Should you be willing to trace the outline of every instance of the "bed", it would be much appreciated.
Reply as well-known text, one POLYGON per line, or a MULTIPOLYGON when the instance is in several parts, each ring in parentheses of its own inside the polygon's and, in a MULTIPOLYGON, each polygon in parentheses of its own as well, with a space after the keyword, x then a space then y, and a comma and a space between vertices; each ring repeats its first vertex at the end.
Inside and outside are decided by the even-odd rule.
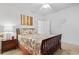
POLYGON ((53 54, 59 49, 61 49, 61 34, 55 35, 43 35, 35 32, 36 33, 31 33, 35 31, 34 30, 33 28, 30 28, 27 30, 28 29, 18 29, 20 28, 16 29, 16 36, 18 40, 18 45, 19 49, 23 52, 24 55, 49 55, 53 54), (29 30, 30 29, 30 31, 28 31, 29 30), (28 33, 26 32, 30 32, 28 33))

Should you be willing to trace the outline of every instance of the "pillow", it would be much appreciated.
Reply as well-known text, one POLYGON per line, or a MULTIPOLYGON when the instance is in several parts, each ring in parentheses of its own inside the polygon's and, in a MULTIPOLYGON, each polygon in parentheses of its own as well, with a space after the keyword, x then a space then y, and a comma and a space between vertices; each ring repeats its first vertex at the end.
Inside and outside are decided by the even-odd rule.
POLYGON ((28 34, 32 34, 36 33, 36 30, 33 28, 21 28, 21 34, 25 35, 28 34))

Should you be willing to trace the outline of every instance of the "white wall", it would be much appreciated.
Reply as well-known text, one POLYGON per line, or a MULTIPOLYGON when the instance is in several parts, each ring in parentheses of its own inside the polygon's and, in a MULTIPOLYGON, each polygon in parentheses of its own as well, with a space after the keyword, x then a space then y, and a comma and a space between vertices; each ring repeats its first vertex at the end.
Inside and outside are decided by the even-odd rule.
POLYGON ((35 28, 37 29, 37 23, 38 15, 34 13, 33 13, 29 10, 25 9, 22 7, 18 7, 15 5, 10 4, 12 5, 9 4, 0 4, 0 24, 4 26, 5 25, 12 25, 13 26, 20 25, 21 21, 21 19, 20 15, 23 14, 27 15, 28 16, 33 16, 33 22, 35 23, 33 23, 35 28))
MULTIPOLYGON (((21 24, 21 17, 20 16, 22 14, 26 15, 26 16, 32 16, 33 17, 33 26, 36 30, 38 29, 38 26, 37 26, 38 25, 38 17, 40 16, 34 13, 33 13, 31 11, 27 10, 24 9, 24 8, 19 8, 19 7, 16 7, 11 5, 11 6, 9 4, 0 4, 0 25, 7 27, 7 26, 13 26, 13 34, 12 33, 8 33, 7 36, 4 36, 8 38, 10 36, 11 37, 13 35, 14 36, 16 34, 14 33, 16 30, 15 28, 20 27, 18 25, 20 25, 21 24), (12 34, 12 35, 11 35, 12 34)), ((3 27, 3 29, 0 27, 0 31, 4 31, 4 27, 3 27)), ((9 29, 10 29, 10 28, 9 29)))
POLYGON ((76 7, 72 7, 61 11, 54 14, 52 14, 46 17, 49 17, 47 18, 51 20, 51 26, 52 34, 62 33, 63 34, 62 39, 62 41, 67 42, 74 44, 75 44, 79 45, 79 6, 74 6, 76 7))

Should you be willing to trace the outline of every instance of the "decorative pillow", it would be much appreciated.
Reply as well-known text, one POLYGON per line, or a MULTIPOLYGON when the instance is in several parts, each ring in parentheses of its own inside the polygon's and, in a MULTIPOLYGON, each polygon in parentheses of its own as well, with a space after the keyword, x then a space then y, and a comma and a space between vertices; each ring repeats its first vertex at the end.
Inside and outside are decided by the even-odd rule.
POLYGON ((36 32, 37 31, 33 28, 21 28, 21 34, 25 35, 28 34, 35 34, 36 32))

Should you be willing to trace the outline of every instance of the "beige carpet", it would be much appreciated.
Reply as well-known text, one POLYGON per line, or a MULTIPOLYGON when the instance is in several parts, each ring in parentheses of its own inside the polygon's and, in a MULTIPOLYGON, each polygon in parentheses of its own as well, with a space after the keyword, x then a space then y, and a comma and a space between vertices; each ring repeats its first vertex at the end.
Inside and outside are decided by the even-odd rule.
POLYGON ((22 53, 19 49, 16 49, 12 50, 5 52, 2 54, 0 55, 22 55, 22 53))
MULTIPOLYGON (((60 50, 60 49, 55 52, 54 55, 79 55, 79 46, 71 44, 66 43, 62 43, 62 50, 60 50)), ((0 55, 22 55, 22 52, 18 49, 14 49, 16 50, 11 50, 6 52, 0 55)))

